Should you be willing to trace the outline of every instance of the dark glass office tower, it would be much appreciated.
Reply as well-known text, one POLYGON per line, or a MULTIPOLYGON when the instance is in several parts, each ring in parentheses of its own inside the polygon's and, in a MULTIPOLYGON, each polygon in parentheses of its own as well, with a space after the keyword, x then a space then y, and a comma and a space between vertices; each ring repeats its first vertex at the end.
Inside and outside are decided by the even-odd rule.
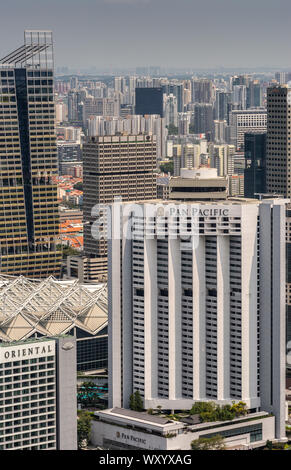
POLYGON ((261 107, 262 105, 262 91, 261 84, 257 81, 252 81, 247 88, 246 107, 248 108, 261 107))
POLYGON ((250 133, 245 135, 245 156, 246 164, 244 172, 244 196, 250 198, 257 198, 256 193, 266 193, 266 141, 267 133, 250 133))
POLYGON ((48 31, 25 31, 23 45, 0 60, 0 234, 0 272, 12 275, 22 275, 30 277, 46 277, 50 275, 59 276, 62 253, 56 250, 56 243, 59 232, 59 220, 57 198, 57 187, 52 181, 53 174, 57 174, 57 157, 53 79, 53 52, 52 33, 48 31))
POLYGON ((163 89, 160 87, 156 87, 150 88, 135 88, 136 96, 135 114, 140 115, 159 115, 163 118, 163 89))

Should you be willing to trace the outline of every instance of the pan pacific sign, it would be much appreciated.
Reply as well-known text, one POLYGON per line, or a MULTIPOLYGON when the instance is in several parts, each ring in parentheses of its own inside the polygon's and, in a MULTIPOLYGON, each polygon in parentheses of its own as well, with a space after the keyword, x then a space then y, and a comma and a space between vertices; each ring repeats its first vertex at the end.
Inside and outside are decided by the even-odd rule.
POLYGON ((123 432, 116 432, 116 437, 122 440, 130 441, 133 443, 141 444, 145 445, 147 440, 140 437, 135 436, 131 434, 127 434, 123 432))
POLYGON ((4 346, 0 347, 0 363, 12 362, 16 360, 30 359, 35 358, 42 357, 50 355, 55 355, 55 341, 44 341, 42 342, 37 342, 11 346, 4 346))

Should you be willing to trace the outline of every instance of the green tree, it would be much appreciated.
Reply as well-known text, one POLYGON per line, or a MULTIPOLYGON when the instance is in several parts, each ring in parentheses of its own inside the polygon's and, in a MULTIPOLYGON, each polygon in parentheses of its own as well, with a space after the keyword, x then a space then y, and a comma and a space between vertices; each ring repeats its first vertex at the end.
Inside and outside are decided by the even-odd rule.
POLYGON ((174 165, 173 161, 168 161, 170 162, 162 163, 160 166, 160 170, 165 173, 170 173, 172 176, 174 172, 174 165))
POLYGON ((222 421, 232 420, 235 416, 235 411, 233 410, 231 405, 225 405, 220 408, 219 406, 217 409, 217 420, 222 421))
POLYGON ((245 403, 241 401, 237 403, 233 402, 232 401, 232 406, 231 408, 237 417, 242 415, 246 415, 247 413, 247 408, 246 403, 245 403))
POLYGON ((143 401, 139 391, 137 391, 130 395, 130 409, 134 410, 135 411, 143 411, 144 407, 143 406, 143 401))
POLYGON ((73 188, 77 190, 83 191, 83 183, 81 182, 76 182, 78 183, 74 184, 73 188))
POLYGON ((82 386, 86 391, 91 390, 94 386, 95 388, 95 383, 92 381, 85 381, 81 384, 81 388, 82 386))
POLYGON ((57 246, 57 250, 62 251, 62 254, 64 260, 67 256, 69 256, 80 255, 80 251, 77 250, 69 246, 62 245, 58 244, 57 246))
POLYGON ((91 425, 92 415, 87 411, 81 411, 78 416, 77 428, 78 442, 78 447, 80 448, 89 442, 91 430, 91 425))
POLYGON ((178 133, 178 127, 174 126, 173 124, 169 124, 169 126, 167 126, 169 136, 170 135, 177 135, 178 133))
POLYGON ((201 437, 191 442, 191 446, 192 450, 224 450, 225 448, 224 438, 220 435, 219 434, 210 438, 205 438, 201 437))
POLYGON ((241 402, 237 403, 233 402, 232 405, 228 405, 220 406, 215 404, 215 402, 198 402, 192 405, 190 412, 191 415, 195 414, 199 414, 200 420, 204 422, 223 421, 232 420, 236 417, 247 414, 247 408, 245 403, 241 402))
POLYGON ((130 401, 129 406, 131 410, 135 410, 135 396, 136 395, 132 394, 130 396, 130 401))
POLYGON ((211 401, 209 402, 198 402, 194 403, 190 411, 191 416, 192 415, 194 414, 209 413, 213 413, 215 412, 217 407, 215 403, 216 402, 211 401))
POLYGON ((266 446, 268 450, 272 450, 273 446, 273 445, 272 441, 268 440, 267 439, 266 446))

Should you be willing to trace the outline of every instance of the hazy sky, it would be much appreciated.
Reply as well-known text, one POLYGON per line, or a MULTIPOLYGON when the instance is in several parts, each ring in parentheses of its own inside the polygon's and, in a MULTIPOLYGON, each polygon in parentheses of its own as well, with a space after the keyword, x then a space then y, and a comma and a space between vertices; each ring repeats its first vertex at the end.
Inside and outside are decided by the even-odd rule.
POLYGON ((259 67, 263 66, 286 67, 291 66, 291 0, 286 0, 1 0, 0 35, 0 57, 17 47, 23 42, 23 29, 52 29, 54 34, 55 50, 55 61, 57 66, 90 67, 132 67, 146 65, 156 65, 172 67, 259 67))

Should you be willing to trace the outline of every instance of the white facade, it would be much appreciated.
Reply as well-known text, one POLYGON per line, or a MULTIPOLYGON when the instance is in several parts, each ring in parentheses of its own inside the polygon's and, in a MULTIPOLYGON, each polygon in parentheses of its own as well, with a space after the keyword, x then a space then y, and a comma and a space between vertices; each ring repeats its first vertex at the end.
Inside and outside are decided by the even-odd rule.
POLYGON ((77 409, 76 396, 76 347, 75 338, 66 336, 57 339, 53 338, 31 339, 27 341, 0 344, 0 450, 46 450, 75 450, 77 446, 77 437, 76 414, 77 409))
MULTIPOLYGON (((222 405, 233 400, 243 400, 250 409, 271 411, 276 417, 276 438, 284 437, 285 298, 285 212, 285 200, 263 200, 230 199, 224 202, 192 204, 186 203, 179 207, 175 200, 172 204, 156 201, 159 213, 131 215, 124 218, 134 226, 132 241, 123 234, 121 245, 119 238, 109 241, 109 377, 111 394, 109 406, 128 407, 130 394, 137 389, 143 395, 145 408, 190 409, 194 401, 214 400, 222 405), (188 212, 184 220, 180 219, 178 228, 177 210, 188 212)), ((124 204, 124 209, 129 212, 128 205, 124 204)), ((120 223, 114 220, 112 225, 120 223)))
POLYGON ((244 137, 245 133, 256 132, 267 132, 267 110, 263 108, 254 108, 256 109, 240 110, 235 110, 230 113, 231 138, 231 142, 239 148, 244 145, 244 137))
POLYGON ((87 120, 88 132, 88 137, 99 136, 111 136, 119 134, 128 135, 151 134, 157 136, 157 159, 159 160, 166 156, 166 152, 167 136, 168 132, 165 126, 165 119, 160 117, 159 115, 150 115, 144 116, 138 115, 134 115, 128 118, 124 118, 111 116, 106 117, 102 116, 92 116, 87 120))
POLYGON ((218 434, 225 438, 225 448, 238 448, 246 450, 264 445, 267 440, 273 440, 275 432, 275 418, 264 412, 257 413, 225 423, 217 422, 207 422, 194 425, 187 425, 182 422, 177 422, 155 416, 153 417, 145 413, 138 413, 129 411, 128 416, 126 410, 115 408, 94 413, 100 419, 92 422, 91 441, 93 445, 100 446, 106 449, 115 449, 124 450, 128 449, 167 450, 191 450, 191 441, 204 437, 211 437, 218 434))

